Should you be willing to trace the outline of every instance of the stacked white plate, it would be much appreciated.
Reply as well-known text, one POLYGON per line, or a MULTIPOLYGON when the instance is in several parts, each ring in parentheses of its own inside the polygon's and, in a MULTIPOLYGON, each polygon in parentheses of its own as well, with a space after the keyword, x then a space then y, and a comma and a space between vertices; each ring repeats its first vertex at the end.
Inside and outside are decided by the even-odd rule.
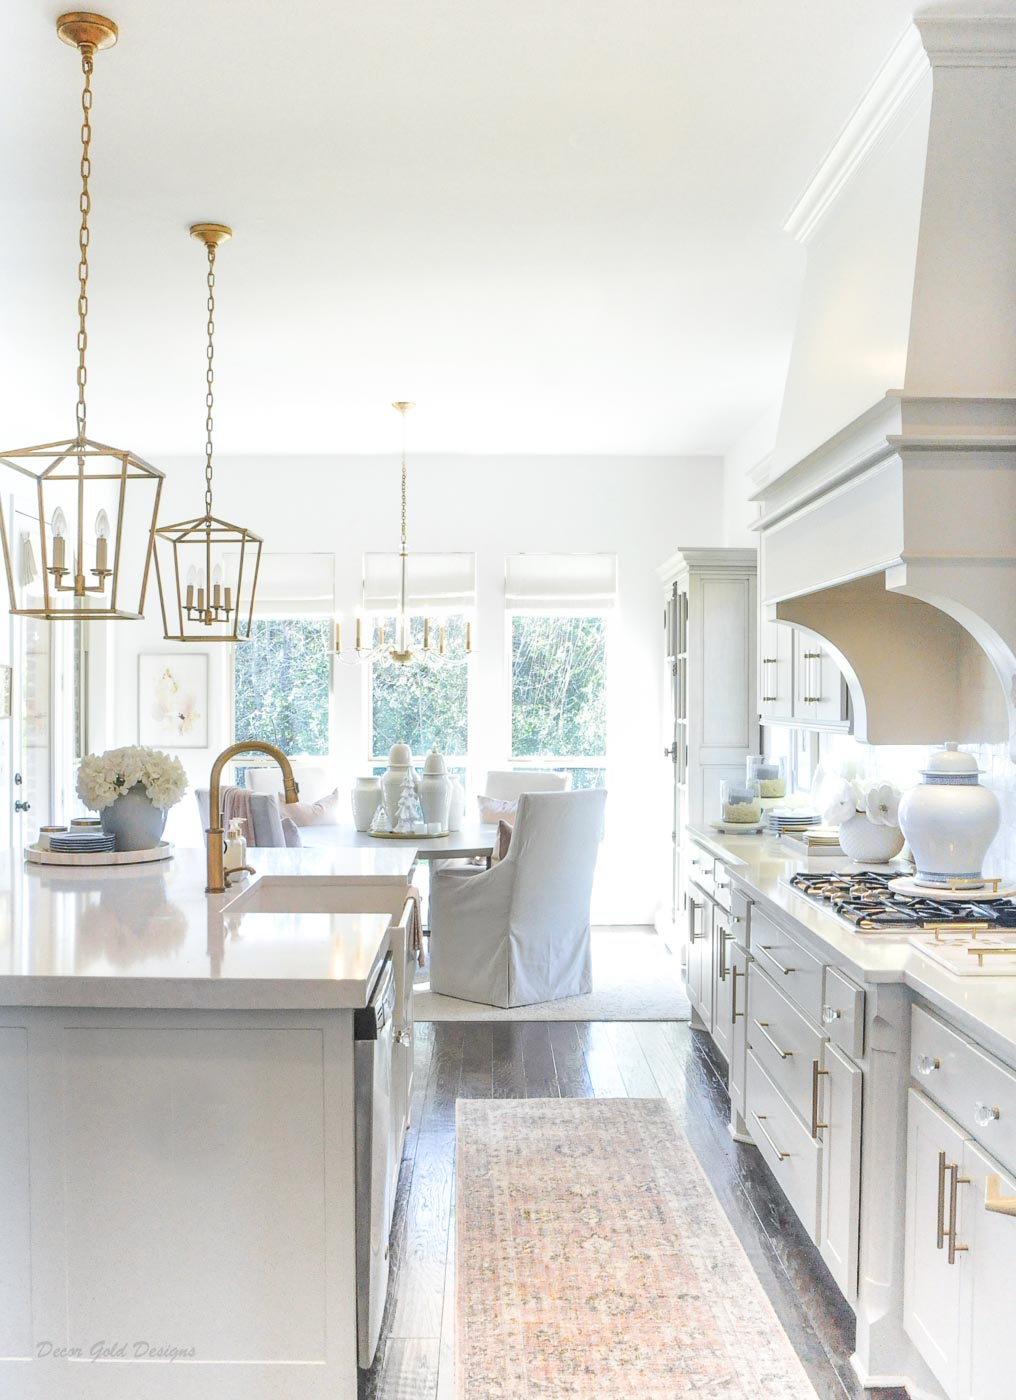
POLYGON ((53 852, 64 853, 80 853, 111 852, 115 850, 115 836, 106 834, 100 829, 92 831, 81 827, 69 832, 50 835, 49 847, 53 852))
POLYGON ((813 812, 795 811, 773 808, 768 813, 768 820, 769 830, 776 835, 781 835, 784 831, 795 830, 819 825, 821 821, 820 815, 813 812))

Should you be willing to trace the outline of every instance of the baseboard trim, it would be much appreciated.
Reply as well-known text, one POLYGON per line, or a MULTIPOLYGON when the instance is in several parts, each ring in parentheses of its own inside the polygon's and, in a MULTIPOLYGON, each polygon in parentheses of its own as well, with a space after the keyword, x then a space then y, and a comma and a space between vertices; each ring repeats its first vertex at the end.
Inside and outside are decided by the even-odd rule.
POLYGON ((902 1388, 912 1400, 941 1400, 934 1393, 914 1383, 910 1377, 890 1373, 882 1374, 869 1374, 861 1364, 856 1353, 850 1356, 850 1365, 864 1388, 902 1388))
POLYGON ((731 1123, 727 1123, 727 1128, 728 1132, 734 1141, 747 1145, 754 1145, 754 1139, 748 1134, 739 1132, 731 1123))

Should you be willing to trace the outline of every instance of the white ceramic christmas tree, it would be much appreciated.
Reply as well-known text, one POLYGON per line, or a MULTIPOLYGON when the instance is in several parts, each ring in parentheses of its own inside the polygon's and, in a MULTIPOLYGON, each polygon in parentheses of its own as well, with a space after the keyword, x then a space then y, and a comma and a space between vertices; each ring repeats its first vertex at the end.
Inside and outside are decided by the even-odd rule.
POLYGON ((369 827, 370 833, 389 833, 392 828, 388 818, 384 800, 379 801, 369 827))
POLYGON ((394 830, 401 834, 412 834, 416 823, 422 821, 422 814, 419 800, 417 796, 414 776, 411 769, 404 778, 396 810, 396 820, 394 830))

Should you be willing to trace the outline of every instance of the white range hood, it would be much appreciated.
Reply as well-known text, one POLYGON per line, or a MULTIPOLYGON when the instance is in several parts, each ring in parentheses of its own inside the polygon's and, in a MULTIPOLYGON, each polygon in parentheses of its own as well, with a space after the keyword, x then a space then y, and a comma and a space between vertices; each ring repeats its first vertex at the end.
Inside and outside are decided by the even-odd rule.
MULTIPOLYGON (((915 240, 902 391, 886 389, 871 405, 780 470, 760 492, 760 594, 764 617, 787 621, 822 639, 839 662, 851 689, 857 737, 873 743, 998 742, 1016 732, 1016 19, 1012 17, 918 19, 917 26, 931 66, 930 117, 915 240)), ((795 344, 799 373, 792 362, 780 439, 798 444, 804 439, 800 362, 809 347, 795 344)), ((877 219, 864 232, 869 260, 878 254, 877 219)), ((822 318, 812 299, 810 333, 822 318)), ((874 344, 864 371, 879 358, 874 344)))

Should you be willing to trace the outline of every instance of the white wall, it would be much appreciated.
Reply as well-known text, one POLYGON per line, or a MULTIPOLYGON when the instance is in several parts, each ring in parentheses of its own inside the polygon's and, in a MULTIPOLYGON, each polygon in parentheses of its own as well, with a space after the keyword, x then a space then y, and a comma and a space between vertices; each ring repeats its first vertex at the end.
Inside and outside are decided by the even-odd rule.
POLYGON ((723 462, 724 498, 724 542, 727 546, 758 548, 758 535, 750 528, 758 513, 758 507, 750 498, 768 476, 778 427, 780 409, 778 402, 757 419, 726 453, 723 462))
MULTIPOLYGON (((651 922, 660 882, 651 848, 665 838, 664 785, 666 766, 661 755, 661 590, 654 570, 680 544, 710 545, 723 543, 723 470, 719 458, 435 457, 410 459, 410 544, 426 550, 473 550, 477 555, 479 593, 471 683, 471 758, 475 782, 490 768, 504 766, 509 725, 503 574, 506 553, 615 551, 619 557, 619 605, 610 634, 608 713, 608 838, 601 857, 595 916, 605 922, 651 922)), ((216 467, 216 511, 263 534, 267 550, 335 552, 337 612, 349 623, 358 599, 363 551, 398 547, 398 462, 392 457, 221 460, 216 467)), ((154 582, 143 622, 118 625, 111 743, 137 742, 137 653, 182 650, 162 640, 154 582)), ((340 767, 344 804, 351 779, 367 767, 365 670, 352 666, 335 667, 333 745, 340 767)), ((212 699, 209 749, 179 751, 193 783, 206 784, 211 760, 232 739, 227 705, 230 647, 209 647, 212 699)), ((168 474, 160 517, 165 521, 193 515, 201 506, 201 463, 195 458, 159 461, 168 474)), ((168 836, 180 843, 195 844, 200 835, 190 796, 171 815, 168 836)))

